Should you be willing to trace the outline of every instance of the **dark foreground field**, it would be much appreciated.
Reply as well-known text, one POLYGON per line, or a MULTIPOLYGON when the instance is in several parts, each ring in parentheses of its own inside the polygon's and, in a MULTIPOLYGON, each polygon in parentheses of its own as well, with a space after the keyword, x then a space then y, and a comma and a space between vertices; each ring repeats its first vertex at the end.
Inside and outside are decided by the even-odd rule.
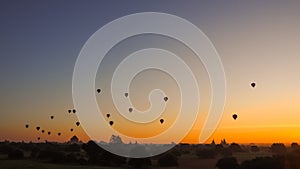
POLYGON ((5 141, 7 142, 0 142, 0 169, 122 169, 197 169, 300 169, 300 147, 295 143, 287 147, 283 144, 279 143, 272 144, 271 146, 257 146, 253 144, 249 145, 240 145, 235 143, 229 144, 212 144, 200 145, 178 144, 174 148, 163 154, 149 158, 138 159, 121 157, 110 153, 102 149, 92 141, 85 143, 51 143, 47 142, 43 143, 16 143, 5 141))

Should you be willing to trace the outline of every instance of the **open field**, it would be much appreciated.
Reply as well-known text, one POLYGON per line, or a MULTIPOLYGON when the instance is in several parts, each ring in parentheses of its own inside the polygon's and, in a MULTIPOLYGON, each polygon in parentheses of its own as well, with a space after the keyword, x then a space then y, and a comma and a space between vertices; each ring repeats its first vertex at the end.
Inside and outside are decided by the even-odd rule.
POLYGON ((3 169, 119 169, 121 168, 113 167, 108 167, 92 166, 88 166, 72 165, 54 164, 38 162, 29 160, 0 160, 0 168, 3 169))

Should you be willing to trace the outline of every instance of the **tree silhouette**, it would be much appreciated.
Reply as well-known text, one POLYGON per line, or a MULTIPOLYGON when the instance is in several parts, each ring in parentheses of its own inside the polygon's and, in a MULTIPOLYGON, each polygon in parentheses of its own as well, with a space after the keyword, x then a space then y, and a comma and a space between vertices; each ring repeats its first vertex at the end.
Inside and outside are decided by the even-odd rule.
POLYGON ((218 161, 216 165, 217 168, 218 166, 218 169, 237 169, 238 165, 237 160, 235 157, 227 157, 223 158, 219 160, 218 161))
POLYGON ((273 143, 271 146, 271 151, 276 154, 284 154, 286 152, 286 148, 284 144, 282 143, 273 143))
POLYGON ((245 161, 241 164, 240 169, 283 169, 283 165, 280 160, 281 159, 278 159, 270 157, 258 157, 252 160, 249 160, 245 161))

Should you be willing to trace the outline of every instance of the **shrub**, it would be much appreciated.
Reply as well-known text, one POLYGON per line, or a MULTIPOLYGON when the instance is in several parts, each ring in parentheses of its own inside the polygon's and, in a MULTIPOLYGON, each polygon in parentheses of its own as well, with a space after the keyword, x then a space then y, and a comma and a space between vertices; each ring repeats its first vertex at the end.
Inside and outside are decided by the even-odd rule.
POLYGON ((283 167, 280 160, 274 158, 268 157, 258 157, 252 160, 249 160, 245 161, 241 164, 240 169, 283 169, 283 167))
POLYGON ((237 159, 233 157, 227 157, 223 158, 219 160, 218 161, 216 165, 216 167, 218 167, 220 169, 236 169, 238 166, 237 159))

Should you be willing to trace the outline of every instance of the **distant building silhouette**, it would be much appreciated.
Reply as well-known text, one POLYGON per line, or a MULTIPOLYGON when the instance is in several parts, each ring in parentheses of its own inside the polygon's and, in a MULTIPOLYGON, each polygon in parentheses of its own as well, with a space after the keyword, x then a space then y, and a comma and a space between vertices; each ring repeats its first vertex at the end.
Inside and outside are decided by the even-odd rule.
POLYGON ((211 145, 214 145, 212 146, 216 145, 215 142, 214 138, 211 143, 211 145))
POLYGON ((219 143, 223 146, 227 146, 228 145, 225 139, 221 140, 221 143, 219 143))
POLYGON ((74 135, 70 140, 71 143, 78 143, 79 141, 78 137, 74 135))
POLYGON ((108 143, 115 144, 123 144, 123 142, 120 136, 118 136, 112 135, 110 139, 110 142, 108 143))

